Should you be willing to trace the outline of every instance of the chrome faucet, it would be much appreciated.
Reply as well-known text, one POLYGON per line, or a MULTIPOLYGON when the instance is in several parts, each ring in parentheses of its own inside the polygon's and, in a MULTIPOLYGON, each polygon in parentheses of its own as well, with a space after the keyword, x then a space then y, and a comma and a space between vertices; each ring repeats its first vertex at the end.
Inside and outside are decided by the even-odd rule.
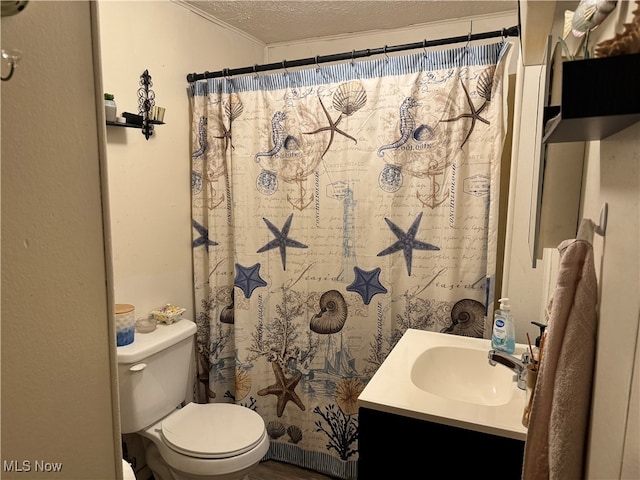
POLYGON ((494 366, 499 363, 513 371, 517 376, 517 384, 520 389, 526 390, 527 365, 531 363, 531 359, 528 352, 523 353, 520 360, 508 354, 494 350, 490 350, 488 353, 488 358, 490 366, 494 366))

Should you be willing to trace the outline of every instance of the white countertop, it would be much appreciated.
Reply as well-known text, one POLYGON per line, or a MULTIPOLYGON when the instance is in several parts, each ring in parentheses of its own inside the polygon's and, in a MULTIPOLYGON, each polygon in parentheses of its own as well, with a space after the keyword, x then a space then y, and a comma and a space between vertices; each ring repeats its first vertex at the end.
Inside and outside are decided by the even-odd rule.
MULTIPOLYGON (((504 405, 492 406, 480 405, 444 398, 419 389, 411 380, 411 369, 417 357, 430 347, 442 345, 465 346, 487 350, 491 350, 490 340, 473 338, 412 329, 408 329, 359 396, 359 406, 371 409, 437 423, 520 440, 526 440, 527 428, 522 425, 522 416, 525 403, 526 393, 513 382, 513 395, 510 401, 504 405)), ((527 346, 517 343, 515 355, 518 359, 527 346)), ((500 364, 492 368, 506 368, 500 364)))

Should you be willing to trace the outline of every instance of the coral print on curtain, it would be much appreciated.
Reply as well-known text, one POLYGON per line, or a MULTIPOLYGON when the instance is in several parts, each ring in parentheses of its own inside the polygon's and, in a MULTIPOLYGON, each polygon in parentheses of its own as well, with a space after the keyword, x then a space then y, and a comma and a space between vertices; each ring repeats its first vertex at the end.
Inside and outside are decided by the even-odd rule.
POLYGON ((206 80, 189 85, 192 110, 192 180, 194 284, 198 324, 196 402, 234 402, 257 411, 264 419, 272 443, 267 456, 345 479, 357 477, 358 429, 357 397, 404 332, 410 328, 482 338, 487 307, 493 298, 499 165, 505 131, 503 79, 508 43, 499 43, 260 75, 206 80))

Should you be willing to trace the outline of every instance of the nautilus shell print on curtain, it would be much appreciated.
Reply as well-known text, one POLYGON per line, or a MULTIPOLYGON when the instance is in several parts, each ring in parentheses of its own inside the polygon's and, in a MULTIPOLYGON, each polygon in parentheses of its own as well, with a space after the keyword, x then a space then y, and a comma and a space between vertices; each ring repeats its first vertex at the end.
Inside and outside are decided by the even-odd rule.
POLYGON ((319 305, 321 311, 314 315, 310 322, 310 329, 314 332, 321 334, 330 334, 339 332, 343 327, 347 318, 347 304, 342 294, 336 290, 328 290, 320 298, 319 305))
POLYGON ((443 329, 440 333, 449 333, 464 336, 482 338, 484 331, 484 327, 485 307, 482 303, 469 298, 460 300, 453 305, 451 313, 451 325, 443 329))

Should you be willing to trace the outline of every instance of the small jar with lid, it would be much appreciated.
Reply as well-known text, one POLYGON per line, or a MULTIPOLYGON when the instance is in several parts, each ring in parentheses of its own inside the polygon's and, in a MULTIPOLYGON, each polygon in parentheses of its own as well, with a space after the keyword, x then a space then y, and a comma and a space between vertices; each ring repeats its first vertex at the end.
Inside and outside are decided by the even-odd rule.
POLYGON ((118 348, 119 347, 128 345, 134 342, 135 328, 135 309, 134 305, 128 304, 115 304, 115 317, 116 339, 118 348))
POLYGON ((117 108, 116 104, 114 100, 114 95, 109 93, 105 93, 104 96, 105 111, 106 121, 109 122, 116 122, 117 114, 117 108))

